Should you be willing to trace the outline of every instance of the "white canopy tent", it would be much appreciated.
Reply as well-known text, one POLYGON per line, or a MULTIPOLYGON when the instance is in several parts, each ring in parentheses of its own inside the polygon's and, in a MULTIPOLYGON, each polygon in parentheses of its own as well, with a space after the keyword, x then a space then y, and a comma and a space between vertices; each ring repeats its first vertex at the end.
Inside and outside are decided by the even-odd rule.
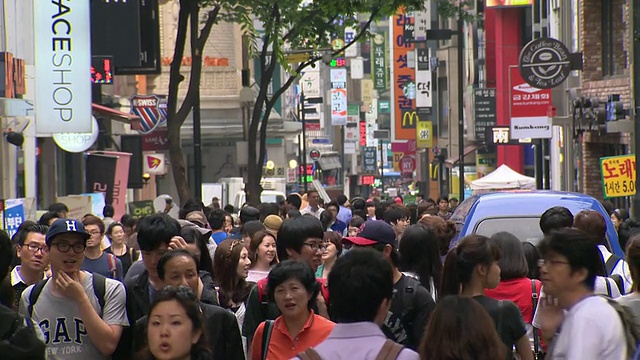
POLYGON ((510 189, 536 189, 536 178, 525 176, 513 170, 508 166, 503 164, 494 171, 480 179, 471 182, 471 188, 475 193, 484 192, 491 190, 510 189))

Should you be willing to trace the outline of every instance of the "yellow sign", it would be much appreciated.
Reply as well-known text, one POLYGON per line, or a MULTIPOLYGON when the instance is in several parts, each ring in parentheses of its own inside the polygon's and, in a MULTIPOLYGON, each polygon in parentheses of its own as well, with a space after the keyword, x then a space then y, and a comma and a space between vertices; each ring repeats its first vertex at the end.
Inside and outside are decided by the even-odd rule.
POLYGON ((416 127, 416 122, 419 121, 419 117, 416 111, 412 110, 408 110, 410 111, 405 111, 402 116, 402 125, 401 123, 402 128, 410 128, 412 129, 416 127))
POLYGON ((416 128, 417 132, 416 136, 417 142, 417 148, 431 148, 433 145, 433 123, 430 121, 422 121, 418 120, 416 128))
POLYGON ((405 154, 403 153, 405 152, 393 152, 393 168, 395 172, 400 172, 401 168, 400 167, 400 162, 405 154))
POLYGON ((636 195, 636 167, 635 154, 600 158, 601 170, 603 185, 603 193, 605 198, 631 196, 636 195))
POLYGON ((290 64, 295 63, 300 63, 308 61, 310 57, 309 53, 296 53, 292 54, 289 54, 285 55, 286 62, 290 64))

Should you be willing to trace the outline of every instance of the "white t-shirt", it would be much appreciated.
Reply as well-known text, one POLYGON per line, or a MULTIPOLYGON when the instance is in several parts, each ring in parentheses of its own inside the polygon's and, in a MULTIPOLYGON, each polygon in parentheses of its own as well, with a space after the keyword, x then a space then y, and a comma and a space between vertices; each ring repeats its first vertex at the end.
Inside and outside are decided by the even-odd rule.
POLYGON ((622 322, 617 312, 608 304, 606 299, 599 296, 590 296, 580 301, 565 313, 560 332, 554 339, 552 346, 552 352, 547 358, 551 360, 567 359, 572 360, 618 360, 627 359, 626 341, 622 322))
MULTIPOLYGON (((46 358, 50 360, 109 360, 95 346, 89 336, 82 320, 82 316, 75 302, 71 301, 66 298, 53 295, 51 288, 53 279, 46 283, 33 308, 32 320, 38 324, 44 335, 46 348, 46 358)), ((121 282, 107 278, 105 286, 105 304, 102 310, 102 318, 108 325, 116 325, 129 326, 125 305, 126 298, 124 286, 121 282)), ((94 309, 100 314, 100 306, 93 289, 93 274, 83 271, 84 275, 82 282, 83 287, 94 309)), ((21 315, 28 316, 28 306, 29 296, 34 286, 32 285, 25 290, 22 294, 19 311, 21 315)))
POLYGON ((324 210, 323 208, 319 207, 318 208, 315 212, 310 205, 305 208, 301 210, 301 214, 310 214, 314 216, 319 219, 321 214, 324 210))

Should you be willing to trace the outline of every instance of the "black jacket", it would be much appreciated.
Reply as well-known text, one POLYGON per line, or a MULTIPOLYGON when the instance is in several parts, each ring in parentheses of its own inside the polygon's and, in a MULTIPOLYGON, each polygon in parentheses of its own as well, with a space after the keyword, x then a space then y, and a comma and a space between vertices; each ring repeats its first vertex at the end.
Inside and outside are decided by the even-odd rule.
MULTIPOLYGON (((242 340, 236 318, 234 314, 218 306, 202 303, 200 305, 204 319, 205 333, 212 351, 214 359, 229 360, 245 360, 242 340)), ((146 331, 148 318, 145 316, 137 321, 133 344, 134 353, 140 350, 146 343, 146 331)))
POLYGON ((11 360, 41 360, 45 359, 45 344, 36 336, 35 329, 38 324, 27 323, 24 318, 14 311, 5 306, 0 305, 0 352, 2 359, 11 360))

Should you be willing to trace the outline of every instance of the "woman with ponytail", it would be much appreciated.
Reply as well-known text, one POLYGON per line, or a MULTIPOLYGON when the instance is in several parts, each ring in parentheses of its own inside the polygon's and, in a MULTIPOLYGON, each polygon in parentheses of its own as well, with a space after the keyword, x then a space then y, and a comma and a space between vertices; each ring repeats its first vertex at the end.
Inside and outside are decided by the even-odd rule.
POLYGON ((521 360, 533 360, 533 355, 522 316, 518 307, 512 301, 490 299, 484 295, 485 289, 493 289, 497 287, 500 281, 500 269, 498 262, 501 256, 500 248, 494 241, 487 237, 479 235, 470 235, 461 239, 455 248, 450 250, 445 260, 442 277, 441 287, 438 296, 442 298, 448 295, 459 295, 473 298, 489 313, 494 322, 499 336, 508 349, 504 359, 513 359, 512 349, 514 345, 521 360))

